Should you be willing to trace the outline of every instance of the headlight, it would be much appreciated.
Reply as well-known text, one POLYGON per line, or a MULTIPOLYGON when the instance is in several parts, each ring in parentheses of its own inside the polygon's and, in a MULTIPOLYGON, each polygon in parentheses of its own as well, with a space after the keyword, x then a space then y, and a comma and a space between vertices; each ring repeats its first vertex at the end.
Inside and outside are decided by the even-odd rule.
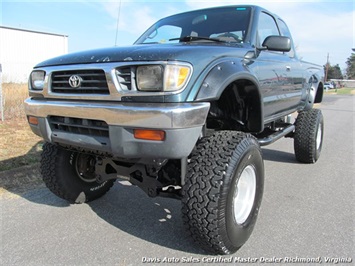
POLYGON ((33 71, 30 76, 31 84, 31 88, 34 90, 42 90, 44 86, 45 72, 43 71, 33 71))
POLYGON ((146 91, 162 91, 163 85, 163 67, 159 65, 156 65, 152 66, 141 66, 137 68, 137 86, 139 90, 146 91))
POLYGON ((136 76, 137 80, 137 86, 138 90, 143 91, 176 91, 182 89, 186 84, 191 74, 191 69, 189 66, 175 65, 164 65, 166 66, 158 65, 148 65, 146 66, 140 66, 137 68, 137 72, 136 76))

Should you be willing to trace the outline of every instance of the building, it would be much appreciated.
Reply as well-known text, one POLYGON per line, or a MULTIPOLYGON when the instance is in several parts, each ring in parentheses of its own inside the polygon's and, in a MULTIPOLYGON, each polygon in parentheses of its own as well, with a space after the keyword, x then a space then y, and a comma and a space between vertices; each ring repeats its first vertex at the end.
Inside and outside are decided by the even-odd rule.
POLYGON ((2 73, 2 83, 26 83, 33 67, 38 63, 47 59, 68 53, 68 36, 66 35, 34 31, 0 26, 0 61, 2 73))

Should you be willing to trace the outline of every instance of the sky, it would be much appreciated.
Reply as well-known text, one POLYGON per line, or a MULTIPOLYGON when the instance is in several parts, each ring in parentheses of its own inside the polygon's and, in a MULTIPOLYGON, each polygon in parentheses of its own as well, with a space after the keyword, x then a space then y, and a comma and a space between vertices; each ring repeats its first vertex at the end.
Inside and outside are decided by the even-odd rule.
POLYGON ((106 47, 131 45, 147 28, 161 18, 174 14, 207 7, 240 4, 253 4, 261 6, 278 15, 287 23, 293 36, 298 55, 304 60, 323 65, 327 62, 327 55, 331 65, 339 64, 342 70, 346 68, 346 61, 355 46, 355 0, 303 0, 293 1, 289 0, 229 1, 207 0, 109 0, 104 1, 96 0, 75 0, 71 1, 47 0, 0 0, 0 25, 10 27, 68 35, 68 51, 73 52, 106 47))

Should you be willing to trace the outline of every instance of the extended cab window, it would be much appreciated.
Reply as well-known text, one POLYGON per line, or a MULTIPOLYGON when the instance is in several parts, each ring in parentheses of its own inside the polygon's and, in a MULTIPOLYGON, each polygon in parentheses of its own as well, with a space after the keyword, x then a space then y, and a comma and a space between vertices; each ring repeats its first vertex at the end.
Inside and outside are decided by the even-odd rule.
POLYGON ((261 45, 268 36, 275 35, 280 35, 277 25, 273 17, 266 13, 262 12, 260 15, 259 19, 258 28, 258 32, 259 46, 261 46, 261 45))
MULTIPOLYGON (((279 28, 283 37, 284 36, 291 38, 289 39, 292 39, 291 34, 285 22, 280 19, 278 19, 279 28)), ((289 57, 295 57, 295 51, 293 45, 289 53, 287 53, 289 57)))

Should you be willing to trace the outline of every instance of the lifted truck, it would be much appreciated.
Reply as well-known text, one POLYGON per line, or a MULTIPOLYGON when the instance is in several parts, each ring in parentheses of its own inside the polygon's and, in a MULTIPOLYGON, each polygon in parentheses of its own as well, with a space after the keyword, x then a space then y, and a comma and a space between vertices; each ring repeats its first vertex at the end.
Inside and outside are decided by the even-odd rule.
POLYGON ((117 179, 125 179, 144 190, 150 197, 161 196, 181 199, 183 222, 193 238, 206 249, 215 254, 227 254, 235 252, 247 241, 255 225, 262 199, 264 183, 264 165, 260 146, 269 144, 282 137, 293 137, 296 160, 306 163, 315 163, 320 156, 323 136, 323 119, 321 111, 313 108, 313 104, 321 102, 323 97, 323 67, 300 61, 297 57, 290 32, 282 19, 262 8, 255 6, 229 6, 193 11, 164 18, 148 29, 132 46, 103 49, 70 54, 47 60, 35 66, 29 80, 29 98, 25 102, 25 109, 32 131, 46 140, 42 154, 41 171, 45 184, 56 195, 72 203, 81 203, 91 201, 105 194, 117 179), (299 112, 294 124, 289 118, 293 112, 299 112))

